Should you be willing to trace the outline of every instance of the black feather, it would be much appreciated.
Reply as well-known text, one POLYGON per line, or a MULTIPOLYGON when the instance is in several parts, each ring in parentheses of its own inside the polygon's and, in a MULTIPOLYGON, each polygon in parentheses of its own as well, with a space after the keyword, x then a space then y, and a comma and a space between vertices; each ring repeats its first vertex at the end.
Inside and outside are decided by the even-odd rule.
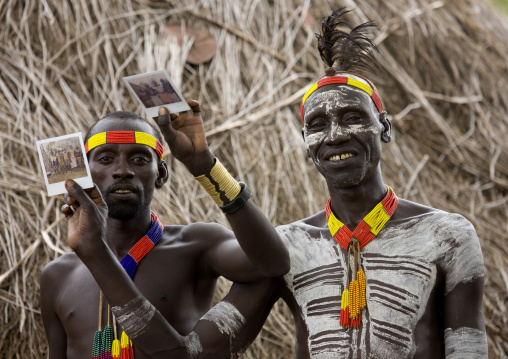
POLYGON ((359 70, 366 70, 375 72, 378 67, 373 58, 373 53, 377 48, 367 35, 369 30, 376 25, 371 21, 362 24, 353 28, 348 22, 343 19, 344 15, 351 11, 344 8, 340 8, 332 13, 329 17, 322 22, 322 34, 316 34, 318 41, 318 48, 321 58, 329 67, 333 67, 339 71, 346 71, 351 72, 359 70), (349 29, 349 32, 339 30, 338 27, 349 29))

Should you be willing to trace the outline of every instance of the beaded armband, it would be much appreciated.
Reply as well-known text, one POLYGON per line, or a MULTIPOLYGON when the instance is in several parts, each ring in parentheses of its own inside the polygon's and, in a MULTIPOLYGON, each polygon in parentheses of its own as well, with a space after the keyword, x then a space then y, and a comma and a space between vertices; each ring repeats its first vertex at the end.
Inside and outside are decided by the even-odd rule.
POLYGON ((223 206, 224 202, 220 195, 222 195, 231 202, 239 195, 242 190, 240 185, 230 174, 217 158, 215 160, 215 164, 212 168, 209 174, 197 176, 195 178, 209 194, 218 206, 223 206))

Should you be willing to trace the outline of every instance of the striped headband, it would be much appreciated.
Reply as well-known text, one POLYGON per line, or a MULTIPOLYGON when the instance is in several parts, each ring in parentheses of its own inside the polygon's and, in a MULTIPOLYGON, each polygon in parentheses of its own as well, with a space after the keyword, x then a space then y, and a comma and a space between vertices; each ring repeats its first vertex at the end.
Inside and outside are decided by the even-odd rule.
POLYGON ((313 84, 305 94, 302 99, 300 107, 300 113, 303 122, 304 120, 303 109, 306 101, 311 94, 319 88, 327 85, 334 84, 343 84, 352 86, 360 89, 367 93, 371 98, 380 114, 383 110, 381 101, 377 91, 372 83, 368 80, 356 75, 347 73, 339 73, 338 75, 326 76, 321 79, 317 82, 313 84))
POLYGON ((94 148, 104 144, 143 144, 153 148, 162 161, 163 157, 163 145, 153 136, 144 132, 132 131, 107 131, 109 132, 104 132, 91 136, 85 144, 85 151, 87 154, 94 148))

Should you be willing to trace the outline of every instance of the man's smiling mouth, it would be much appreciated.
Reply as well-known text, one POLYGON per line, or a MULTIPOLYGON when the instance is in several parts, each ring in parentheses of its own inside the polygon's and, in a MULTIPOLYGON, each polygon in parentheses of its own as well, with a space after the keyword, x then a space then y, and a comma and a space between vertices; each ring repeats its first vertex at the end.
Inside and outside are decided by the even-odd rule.
POLYGON ((338 161, 353 157, 355 156, 354 154, 350 153, 344 153, 346 154, 336 155, 331 156, 328 160, 331 161, 338 161))

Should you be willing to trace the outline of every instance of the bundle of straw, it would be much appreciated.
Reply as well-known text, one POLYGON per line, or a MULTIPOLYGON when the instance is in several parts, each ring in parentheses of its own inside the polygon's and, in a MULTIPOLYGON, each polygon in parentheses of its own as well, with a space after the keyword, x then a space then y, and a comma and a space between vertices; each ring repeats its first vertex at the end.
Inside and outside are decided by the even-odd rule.
MULTIPOLYGON (((40 314, 38 277, 44 265, 70 249, 66 246, 66 224, 59 210, 63 199, 47 197, 34 140, 83 131, 105 114, 122 108, 144 114, 120 81, 123 76, 165 68, 186 98, 197 98, 203 105, 205 126, 212 151, 231 171, 253 189, 253 199, 276 225, 304 218, 324 208, 327 193, 325 184, 305 156, 298 110, 299 101, 307 87, 325 72, 315 47, 314 33, 319 30, 319 21, 333 10, 328 4, 306 0, 255 0, 237 1, 177 0, 169 1, 147 0, 104 1, 4 0, 0 5, 0 310, 3 315, 0 325, 0 353, 3 358, 25 357, 43 358, 48 352, 40 314), (190 27, 206 29, 217 37, 218 51, 210 62, 196 66, 184 63, 194 40, 184 35, 180 42, 165 36, 164 27, 169 24, 190 27)), ((508 356, 507 310, 508 284, 508 250, 506 245, 508 226, 508 123, 508 22, 494 11, 487 0, 438 1, 416 0, 345 0, 340 4, 356 9, 351 15, 355 24, 370 19, 379 25, 374 39, 379 48, 380 72, 375 80, 394 126, 395 139, 384 147, 383 178, 404 198, 463 215, 475 224, 482 245, 486 270, 484 303, 490 358, 508 356)), ((183 166, 169 156, 171 180, 156 196, 153 206, 164 223, 186 224, 196 221, 214 221, 226 224, 224 217, 183 166)), ((290 358, 294 341, 293 319, 284 305, 278 302, 261 333, 242 358, 290 358)), ((229 283, 221 281, 217 300, 227 291, 229 283)))

